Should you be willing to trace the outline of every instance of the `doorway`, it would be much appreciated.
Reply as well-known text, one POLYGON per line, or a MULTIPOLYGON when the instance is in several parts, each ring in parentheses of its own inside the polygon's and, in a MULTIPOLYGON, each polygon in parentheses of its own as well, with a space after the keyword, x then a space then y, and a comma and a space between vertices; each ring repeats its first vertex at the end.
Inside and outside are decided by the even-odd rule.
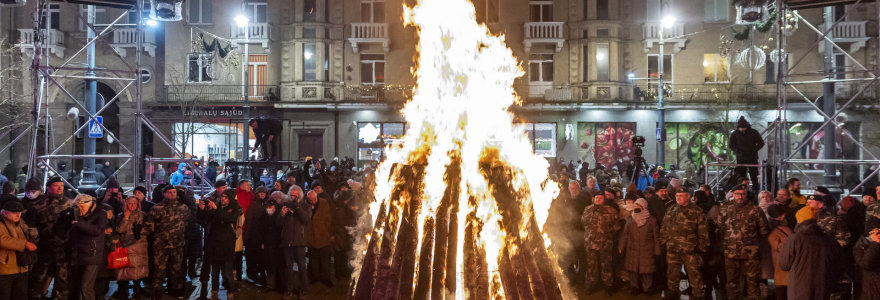
POLYGON ((298 134, 298 150, 299 158, 302 159, 309 156, 313 158, 319 158, 323 157, 323 132, 318 132, 315 130, 310 130, 307 132, 302 132, 298 134))

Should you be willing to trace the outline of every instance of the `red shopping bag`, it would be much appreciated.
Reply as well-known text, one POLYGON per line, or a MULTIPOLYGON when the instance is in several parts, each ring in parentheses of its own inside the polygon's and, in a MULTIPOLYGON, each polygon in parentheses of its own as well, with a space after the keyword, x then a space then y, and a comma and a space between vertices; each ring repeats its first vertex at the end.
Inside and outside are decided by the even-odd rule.
POLYGON ((108 263, 107 268, 113 270, 128 267, 130 264, 128 253, 126 248, 120 247, 117 244, 116 250, 112 251, 108 256, 108 263))

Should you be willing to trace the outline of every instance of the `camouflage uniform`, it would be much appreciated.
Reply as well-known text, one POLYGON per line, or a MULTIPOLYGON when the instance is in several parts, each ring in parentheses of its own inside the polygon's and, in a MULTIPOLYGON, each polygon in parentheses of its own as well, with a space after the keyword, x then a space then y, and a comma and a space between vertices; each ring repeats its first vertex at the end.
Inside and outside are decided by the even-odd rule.
POLYGON ((741 204, 729 202, 721 205, 720 213, 715 216, 713 221, 717 225, 716 231, 723 239, 724 264, 727 278, 726 289, 728 299, 739 299, 745 296, 739 281, 744 276, 748 299, 761 299, 761 292, 759 288, 761 272, 760 262, 759 243, 762 238, 766 237, 769 232, 768 223, 762 211, 754 205, 748 202, 741 204))
POLYGON ((152 208, 145 222, 144 229, 147 234, 153 234, 154 241, 152 247, 154 267, 152 282, 154 295, 160 295, 162 291, 161 287, 165 280, 166 268, 170 270, 168 284, 169 290, 181 290, 185 281, 185 274, 183 256, 183 251, 185 242, 184 233, 191 214, 188 207, 176 199, 166 199, 152 208))
POLYGON ((880 201, 878 201, 866 207, 866 221, 871 217, 880 218, 880 201))
POLYGON ((706 221, 701 209, 693 204, 683 206, 676 204, 667 211, 661 229, 662 242, 666 244, 667 254, 667 278, 668 292, 674 293, 666 298, 677 299, 680 295, 679 289, 682 265, 684 265, 689 277, 689 282, 692 289, 692 295, 697 299, 702 299, 704 295, 704 288, 700 269, 703 263, 701 254, 707 252, 709 245, 709 235, 706 221))
POLYGON ((599 282, 609 289, 613 283, 612 258, 616 234, 619 230, 618 213, 613 207, 606 205, 597 205, 593 204, 585 208, 581 217, 581 221, 585 229, 584 235, 587 260, 587 285, 591 288, 596 287, 599 282))
POLYGON ((31 298, 40 298, 47 293, 48 283, 54 279, 52 299, 68 299, 69 274, 71 257, 69 251, 70 247, 67 233, 70 228, 70 222, 73 218, 73 201, 60 195, 56 196, 45 194, 34 200, 34 208, 33 219, 26 222, 37 228, 40 239, 37 245, 38 260, 30 271, 29 286, 29 291, 31 298))
POLYGON ((844 220, 837 215, 830 213, 826 208, 816 213, 817 223, 824 233, 834 238, 838 242, 840 246, 846 246, 851 239, 851 235, 844 220))

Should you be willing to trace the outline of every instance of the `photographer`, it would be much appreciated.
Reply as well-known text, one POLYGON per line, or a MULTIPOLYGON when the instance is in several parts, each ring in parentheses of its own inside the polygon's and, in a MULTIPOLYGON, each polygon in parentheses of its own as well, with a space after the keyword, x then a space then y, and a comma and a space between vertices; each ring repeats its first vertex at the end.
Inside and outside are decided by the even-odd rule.
MULTIPOLYGON (((262 251, 260 235, 265 234, 261 231, 257 223, 265 213, 265 206, 269 200, 269 195, 268 190, 263 185, 255 189, 255 198, 250 205, 249 209, 245 213, 245 218, 243 232, 243 239, 247 266, 247 277, 252 281, 257 281, 265 284, 264 270, 266 266, 262 265, 262 251)), ((237 200, 241 201, 241 197, 237 200)))
POLYGON ((107 180, 106 189, 104 193, 101 198, 101 203, 109 205, 113 209, 114 215, 123 212, 123 201, 124 197, 120 190, 120 185, 114 176, 107 180))
POLYGON ((312 215, 312 207, 303 198, 303 189, 295 185, 290 188, 289 194, 291 199, 283 204, 282 208, 277 220, 278 224, 282 227, 280 247, 284 253, 285 261, 285 277, 287 280, 287 291, 282 299, 290 299, 293 294, 302 295, 306 288, 308 283, 305 263, 306 259, 307 231, 312 215), (292 267, 296 263, 298 271, 294 272, 292 267))
POLYGON ((104 250, 105 229, 109 228, 106 211, 96 203, 95 198, 81 193, 75 200, 76 205, 75 218, 71 221, 72 227, 70 234, 70 239, 73 250, 73 259, 75 282, 73 286, 78 289, 78 295, 83 299, 95 299, 95 283, 102 264, 106 258, 104 250))
MULTIPOLYGON (((222 193, 220 202, 206 201, 198 203, 199 211, 198 216, 199 222, 205 229, 205 247, 204 264, 209 265, 212 291, 211 292, 211 299, 216 299, 220 286, 219 278, 221 271, 227 286, 227 299, 233 299, 238 280, 233 273, 233 263, 235 259, 235 248, 236 234, 233 226, 242 214, 242 207, 235 201, 236 195, 234 190, 227 190, 222 193)), ((203 272, 200 277, 201 285, 201 299, 207 298, 208 274, 203 272)))
POLYGON ((282 229, 281 225, 276 220, 278 215, 282 209, 281 205, 285 200, 286 196, 283 192, 277 191, 271 193, 270 197, 262 204, 263 212, 256 221, 256 225, 253 232, 261 233, 254 238, 259 239, 261 251, 262 267, 261 272, 265 270, 266 276, 265 289, 269 291, 276 289, 281 293, 284 293, 284 282, 280 279, 284 278, 284 270, 285 263, 283 254, 279 246, 282 229))

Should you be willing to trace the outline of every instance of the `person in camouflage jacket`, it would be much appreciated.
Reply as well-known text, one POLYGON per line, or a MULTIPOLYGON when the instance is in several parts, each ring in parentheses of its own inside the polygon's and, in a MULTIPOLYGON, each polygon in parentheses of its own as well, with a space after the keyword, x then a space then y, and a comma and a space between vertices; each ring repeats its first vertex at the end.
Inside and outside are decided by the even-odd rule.
POLYGON ((602 194, 596 194, 592 200, 593 204, 585 208, 581 217, 581 221, 585 229, 584 235, 587 260, 587 284, 591 294, 596 292, 599 287, 600 281, 606 290, 606 294, 610 294, 613 283, 613 274, 611 258, 614 252, 614 241, 620 228, 617 210, 611 206, 605 204, 605 196, 602 194))
POLYGON ((739 299, 746 296, 740 283, 740 279, 745 277, 745 285, 749 299, 761 299, 761 293, 759 288, 761 272, 759 245, 760 240, 769 234, 768 223, 762 211, 747 199, 747 191, 744 186, 738 184, 733 193, 734 201, 722 204, 719 213, 714 218, 717 234, 723 237, 724 264, 727 278, 726 289, 728 299, 739 299))
POLYGON ((701 209, 690 202, 690 194, 685 191, 678 191, 675 196, 676 205, 671 206, 667 211, 661 227, 661 240, 667 248, 666 258, 667 262, 667 286, 666 299, 679 299, 680 295, 679 283, 683 264, 689 277, 689 283, 692 288, 692 294, 695 299, 704 299, 704 288, 700 269, 703 263, 701 255, 709 249, 709 236, 707 223, 701 209))
POLYGON ((152 279, 153 297, 158 298, 162 293, 162 285, 165 281, 166 270, 170 270, 168 285, 169 291, 176 293, 182 292, 185 276, 183 256, 183 251, 185 242, 184 233, 191 214, 189 208, 178 200, 177 189, 171 185, 164 189, 164 199, 154 207, 147 216, 144 226, 144 234, 153 236, 152 253, 155 268, 152 272, 152 279))
POLYGON ((48 180, 46 188, 47 193, 36 198, 34 202, 34 214, 29 214, 34 219, 25 221, 37 228, 40 239, 37 245, 38 260, 30 272, 29 291, 31 298, 40 298, 47 294, 48 282, 54 279, 52 299, 67 299, 69 292, 68 288, 71 257, 68 233, 71 227, 70 221, 74 215, 72 200, 63 196, 64 184, 59 176, 48 180), (67 220, 66 224, 61 220, 67 220))
POLYGON ((851 235, 844 220, 836 214, 830 212, 824 205, 824 200, 822 196, 814 195, 809 195, 807 198, 807 206, 803 209, 811 209, 817 220, 818 225, 824 233, 834 238, 841 247, 845 246, 851 242, 851 235))
POLYGON ((863 203, 866 207, 866 215, 865 221, 866 221, 873 217, 880 219, 880 201, 877 201, 876 195, 874 190, 867 190, 863 193, 862 200, 863 203))

